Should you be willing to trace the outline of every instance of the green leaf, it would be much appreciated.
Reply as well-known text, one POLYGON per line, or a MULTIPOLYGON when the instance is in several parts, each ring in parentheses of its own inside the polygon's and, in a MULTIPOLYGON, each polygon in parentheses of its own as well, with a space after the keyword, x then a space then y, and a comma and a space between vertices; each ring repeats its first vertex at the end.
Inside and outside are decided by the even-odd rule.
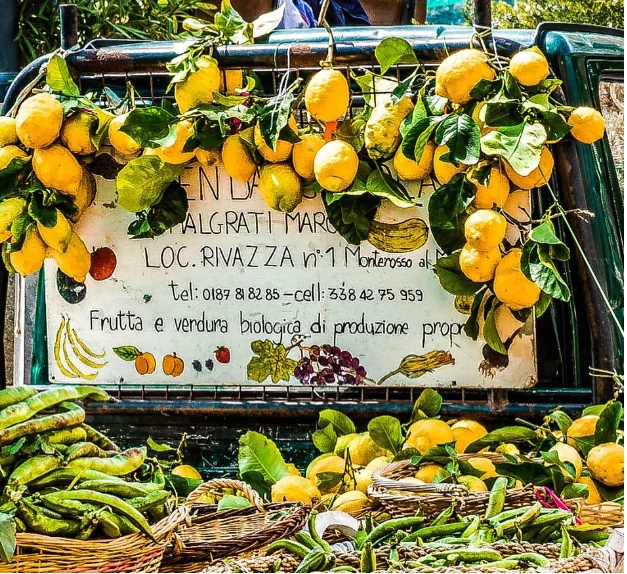
POLYGON ((549 308, 552 300, 551 296, 543 291, 542 290, 539 301, 534 305, 535 315, 536 319, 540 318, 549 308))
POLYGON ((234 509, 239 509, 248 508, 252 506, 251 502, 247 499, 243 497, 227 494, 222 497, 222 499, 218 502, 217 509, 218 512, 223 511, 234 509))
POLYGON ((561 410, 556 410, 549 414, 548 418, 553 421, 557 424, 559 429, 565 437, 567 434, 567 432, 573 422, 571 418, 568 414, 561 410))
POLYGON ((259 472, 263 477, 265 482, 271 485, 276 483, 285 476, 289 475, 289 469, 275 443, 263 435, 253 431, 249 431, 240 437, 239 441, 238 462, 239 471, 241 475, 250 472, 259 472))
MULTIPOLYGON (((246 35, 247 23, 232 6, 230 0, 222 0, 220 11, 215 14, 214 20, 214 24, 218 31, 227 39, 233 39, 237 43, 244 43, 246 40, 246 35)), ((252 42, 252 29, 248 41, 252 42)))
POLYGON ((402 152, 407 158, 419 161, 429 140, 440 123, 444 120, 445 116, 428 116, 418 120, 410 126, 404 135, 401 146, 402 152))
POLYGON ((428 418, 436 417, 440 411, 442 403, 442 397, 438 392, 432 389, 424 389, 414 404, 413 411, 421 410, 428 418))
POLYGON ((117 204, 130 212, 135 213, 146 210, 159 202, 169 184, 180 176, 184 170, 184 165, 175 165, 162 162, 156 155, 144 155, 131 160, 121 169, 116 178, 117 198, 117 204))
POLYGON ((24 212, 17 216, 13 221, 10 228, 12 236, 12 241, 6 245, 10 248, 10 252, 20 251, 21 249, 27 234, 32 226, 35 225, 32 218, 28 212, 24 212))
POLYGON ((372 418, 368 424, 368 430, 370 437, 376 445, 382 448, 391 451, 394 455, 400 450, 403 440, 400 421, 394 417, 386 415, 372 418))
POLYGON ((511 126, 520 124, 523 120, 523 118, 519 112, 520 103, 517 101, 495 101, 485 103, 485 125, 492 127, 511 126))
POLYGON ((30 171, 30 165, 31 157, 26 158, 13 158, 4 169, 0 170, 0 200, 15 196, 19 192, 18 187, 18 175, 23 172, 30 171))
POLYGON ((466 165, 471 165, 476 164, 479 160, 481 148, 481 134, 478 126, 468 114, 452 114, 446 117, 442 122, 438 124, 435 137, 437 145, 446 145, 450 150, 442 160, 447 162, 449 158, 456 162, 460 162, 466 165))
POLYGON ((485 100, 489 95, 494 90, 499 88, 501 84, 501 80, 493 80, 481 79, 473 88, 470 93, 472 99, 480 101, 485 100))
POLYGON ((364 128, 367 121, 364 114, 360 114, 354 118, 347 119, 341 122, 335 133, 338 139, 340 139, 348 143, 358 152, 361 150, 364 144, 364 128))
POLYGON ((323 429, 332 426, 337 436, 343 436, 355 433, 356 429, 354 423, 348 416, 341 412, 333 409, 323 409, 318 416, 318 428, 323 429))
POLYGON ((0 559, 6 563, 11 562, 16 550, 16 524, 14 519, 11 515, 4 513, 0 513, 0 559))
POLYGON ((488 156, 502 156, 516 172, 522 176, 528 175, 539 166, 541 152, 544 146, 547 134, 545 128, 538 123, 523 122, 513 126, 504 126, 483 136, 481 140, 481 151, 488 156))
POLYGON ((438 259, 433 267, 433 269, 437 276, 443 289, 454 295, 471 295, 476 293, 483 287, 484 283, 476 283, 467 278, 460 270, 459 261, 459 253, 457 252, 452 254, 438 259))
POLYGON ((601 405, 591 405, 583 409, 582 414, 581 416, 594 415, 600 416, 600 415, 606 407, 606 403, 601 405))
POLYGON ((586 499, 589 495, 589 490, 586 484, 579 483, 573 483, 565 487, 561 494, 562 498, 567 499, 582 498, 586 499))
POLYGON ((545 462, 556 466, 565 471, 570 476, 567 478, 570 478, 569 483, 571 483, 575 480, 576 472, 574 465, 568 461, 562 461, 559 457, 558 451, 548 451, 546 452, 539 452, 545 462))
POLYGON ((297 365, 296 361, 288 357, 286 349, 282 344, 275 344, 269 340, 251 342, 251 349, 256 356, 253 356, 247 366, 247 375, 250 380, 261 382, 270 377, 273 383, 277 383, 281 380, 289 381, 297 365))
POLYGON ((609 403, 601 413, 595 429, 594 438, 595 436, 595 446, 600 444, 616 442, 617 432, 620 426, 621 418, 623 414, 623 408, 621 403, 617 401, 614 401, 609 403))
POLYGON ((433 236, 440 248, 448 254, 465 245, 464 226, 466 210, 472 202, 476 193, 476 186, 466 178, 464 173, 454 175, 448 183, 435 190, 430 197, 428 208, 430 225, 433 236))
POLYGON ((133 346, 121 346, 119 347, 114 347, 113 350, 116 355, 125 361, 133 361, 141 354, 140 350, 133 346))
POLYGON ((176 133, 177 117, 161 107, 151 107, 147 108, 137 108, 130 112, 123 125, 121 126, 120 131, 128 135, 141 146, 151 148, 156 148, 160 146, 171 146, 176 140, 176 133))
POLYGON ((526 460, 514 463, 495 463, 495 469, 497 473, 503 476, 511 477, 521 481, 523 485, 532 484, 539 486, 552 486, 552 481, 551 474, 548 468, 541 463, 526 460))
POLYGON ((53 228, 57 223, 57 208, 44 205, 42 195, 38 193, 32 193, 28 207, 28 212, 32 219, 40 223, 47 228, 53 228))
POLYGON ((622 500, 624 496, 624 486, 616 487, 611 487, 607 486, 600 482, 593 479, 594 483, 598 490, 601 497, 604 501, 611 501, 622 500))
POLYGON ((545 221, 530 231, 529 238, 536 243, 551 244, 557 244, 562 243, 556 235, 554 227, 551 221, 545 221))
POLYGON ((391 95, 398 85, 397 81, 390 78, 375 74, 369 71, 365 71, 364 75, 358 75, 351 69, 350 73, 352 77, 360 87, 365 103, 372 108, 376 105, 384 103, 391 99, 391 95))
POLYGON ((369 174, 366 184, 366 190, 373 195, 387 199, 398 207, 405 208, 412 207, 415 205, 407 191, 402 185, 389 175, 385 173, 379 168, 369 174))
POLYGON ((46 72, 46 83, 53 92, 61 94, 65 96, 74 97, 80 96, 80 91, 77 85, 72 78, 65 59, 56 54, 48 61, 46 72))
POLYGON ((317 430, 312 433, 312 442, 321 453, 331 453, 334 451, 338 437, 332 425, 327 426, 327 427, 317 430))
POLYGON ((502 91, 505 98, 516 100, 522 100, 522 93, 520 87, 518 83, 507 69, 503 74, 503 80, 502 91))
POLYGON ((580 437, 569 437, 569 440, 575 441, 575 444, 584 457, 588 457, 587 456, 589 452, 595 445, 595 439, 593 434, 592 436, 580 437))
POLYGON ((541 122, 545 128, 547 135, 547 141, 554 141, 559 140, 569 133, 573 127, 569 124, 568 124, 561 114, 550 111, 542 111, 538 114, 541 122))
POLYGON ((342 482, 345 473, 333 472, 329 471, 327 472, 321 472, 316 474, 316 486, 322 491, 329 491, 335 487, 342 482))
POLYGON ((331 201, 333 195, 325 192, 323 199, 329 222, 348 243, 357 245, 368 237, 371 222, 375 215, 380 203, 381 199, 368 193, 357 195, 350 195, 344 194, 341 198, 331 201))
POLYGON ((177 182, 172 182, 166 188, 159 202, 152 206, 146 214, 139 214, 138 218, 129 225, 128 232, 134 239, 145 238, 153 238, 162 235, 167 231, 176 225, 185 221, 188 209, 188 201, 185 189, 177 182))
POLYGON ((396 37, 388 37, 381 41, 375 49, 375 56, 381 68, 381 73, 385 74, 390 67, 399 64, 417 64, 418 61, 410 44, 404 39, 396 37))
POLYGON ((147 444, 148 448, 156 452, 163 452, 176 451, 176 449, 166 444, 161 444, 156 442, 149 436, 147 440, 147 444))
POLYGON ((497 298, 494 298, 486 317, 483 329, 483 338, 492 350, 503 355, 507 355, 508 353, 507 349, 501 340, 495 321, 495 311, 498 306, 497 298))
POLYGON ((464 326, 464 332, 471 339, 476 341, 479 335, 480 329, 478 321, 478 315, 481 305, 481 303, 485 295, 485 291, 483 290, 478 292, 473 299, 469 316, 464 326))
POLYGON ((295 98, 292 91, 287 92, 279 97, 272 98, 259 112, 259 128, 262 136, 266 144, 273 150, 276 148, 276 143, 282 130, 287 126, 291 113, 291 109, 295 98))
POLYGON ((261 15, 252 22, 252 32, 253 38, 259 38, 268 34, 277 28, 283 19, 285 8, 285 4, 270 12, 261 15))
POLYGON ((530 278, 545 292, 555 298, 562 301, 568 301, 570 298, 570 291, 568 286, 562 278, 551 258, 549 249, 544 245, 539 245, 536 249, 531 251, 528 266, 530 278))
POLYGON ((491 432, 479 439, 471 443, 466 450, 467 453, 475 453, 493 444, 508 443, 527 441, 533 441, 537 438, 535 431, 526 427, 518 426, 506 426, 491 432))

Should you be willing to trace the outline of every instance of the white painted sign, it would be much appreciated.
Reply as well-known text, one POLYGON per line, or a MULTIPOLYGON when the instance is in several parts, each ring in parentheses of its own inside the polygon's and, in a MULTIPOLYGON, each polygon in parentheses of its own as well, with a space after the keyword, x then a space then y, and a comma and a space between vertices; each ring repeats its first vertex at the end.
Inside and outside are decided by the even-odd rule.
MULTIPOLYGON (((50 380, 57 382, 77 382, 84 376, 96 383, 136 383, 261 384, 253 379, 265 376, 263 384, 282 384, 299 385, 299 378, 308 384, 377 384, 435 386, 439 385, 517 387, 533 385, 536 380, 532 322, 514 339, 506 368, 489 368, 482 355, 483 341, 471 341, 461 330, 466 317, 455 309, 454 298, 441 288, 431 266, 441 254, 431 236, 421 248, 408 253, 385 253, 368 242, 350 246, 328 223, 320 197, 305 200, 291 215, 270 210, 257 193, 256 186, 232 182, 221 168, 207 170, 195 165, 187 168, 181 180, 188 193, 190 209, 186 222, 157 239, 131 240, 126 231, 134 216, 114 205, 115 183, 96 176, 98 187, 96 202, 80 222, 78 231, 90 250, 106 246, 114 251, 118 262, 112 277, 101 281, 86 279, 86 296, 78 303, 68 303, 57 289, 57 269, 53 261, 46 261, 46 302, 50 380)), ((377 214, 378 221, 396 222, 418 217, 426 222, 430 182, 408 188, 420 205, 411 209, 397 209, 386 201, 377 214)))

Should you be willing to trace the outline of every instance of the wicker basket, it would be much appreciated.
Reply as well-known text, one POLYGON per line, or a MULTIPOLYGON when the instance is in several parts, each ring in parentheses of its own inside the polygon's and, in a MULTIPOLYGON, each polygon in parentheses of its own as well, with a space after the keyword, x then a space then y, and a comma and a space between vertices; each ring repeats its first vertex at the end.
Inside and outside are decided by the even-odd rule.
POLYGON ((151 527, 157 542, 153 542, 141 533, 132 534, 116 539, 95 539, 80 541, 73 539, 53 537, 30 533, 18 533, 15 557, 8 563, 0 562, 0 573, 63 572, 82 573, 86 572, 107 573, 158 572, 168 542, 177 527, 188 518, 192 505, 187 501, 167 517, 151 527))
POLYGON ((622 527, 624 522, 624 514, 625 510, 623 505, 613 502, 605 502, 591 505, 580 499, 576 500, 566 500, 565 502, 569 507, 584 523, 600 525, 611 527, 622 527))
MULTIPOLYGON (((483 513, 487 507, 490 492, 470 492, 464 485, 443 483, 433 484, 422 484, 400 483, 399 479, 415 475, 417 467, 408 460, 392 463, 375 472, 373 476, 373 483, 369 486, 368 495, 379 502, 385 510, 395 517, 414 515, 417 511, 422 510, 427 517, 435 516, 448 507, 455 503, 457 512, 462 516, 483 513), (398 490, 410 494, 397 494, 398 490)), ((504 509, 508 509, 533 504, 536 500, 533 487, 527 487, 520 489, 508 489, 504 509)))
POLYGON ((287 537, 303 527, 309 513, 309 508, 300 504, 286 503, 264 504, 258 494, 247 484, 239 481, 227 479, 214 479, 200 486, 187 497, 186 505, 196 505, 194 514, 189 525, 181 530, 175 542, 171 544, 164 558, 161 572, 199 572, 211 561, 221 557, 242 555, 263 547, 278 539, 287 537), (196 501, 204 494, 225 488, 238 491, 252 503, 251 507, 217 512, 216 505, 199 505, 196 501))

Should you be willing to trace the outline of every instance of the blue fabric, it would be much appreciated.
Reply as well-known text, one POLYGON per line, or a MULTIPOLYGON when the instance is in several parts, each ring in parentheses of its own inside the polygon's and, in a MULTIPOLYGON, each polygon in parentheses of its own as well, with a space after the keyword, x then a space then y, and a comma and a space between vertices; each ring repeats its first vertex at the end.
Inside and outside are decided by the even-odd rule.
POLYGON ((278 6, 285 5, 285 10, 283 18, 278 28, 283 29, 313 28, 317 26, 313 11, 309 5, 302 0, 279 0, 278 6))
MULTIPOLYGON (((369 17, 358 0, 331 0, 326 15, 326 20, 331 27, 338 26, 359 26, 370 25, 369 17)), ((311 7, 316 18, 318 17, 322 0, 305 0, 311 7)))

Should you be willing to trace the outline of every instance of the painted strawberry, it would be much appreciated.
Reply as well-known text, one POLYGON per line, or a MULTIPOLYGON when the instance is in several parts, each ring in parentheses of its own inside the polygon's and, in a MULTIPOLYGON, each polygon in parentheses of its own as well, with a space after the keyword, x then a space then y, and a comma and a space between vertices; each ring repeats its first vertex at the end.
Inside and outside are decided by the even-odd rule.
POLYGON ((231 358, 230 350, 224 346, 219 346, 214 353, 217 361, 220 363, 225 364, 229 363, 231 358))
POLYGON ((114 273, 117 263, 117 258, 114 252, 108 247, 101 247, 93 252, 91 255, 91 264, 89 273, 95 281, 101 281, 109 278, 114 273))

